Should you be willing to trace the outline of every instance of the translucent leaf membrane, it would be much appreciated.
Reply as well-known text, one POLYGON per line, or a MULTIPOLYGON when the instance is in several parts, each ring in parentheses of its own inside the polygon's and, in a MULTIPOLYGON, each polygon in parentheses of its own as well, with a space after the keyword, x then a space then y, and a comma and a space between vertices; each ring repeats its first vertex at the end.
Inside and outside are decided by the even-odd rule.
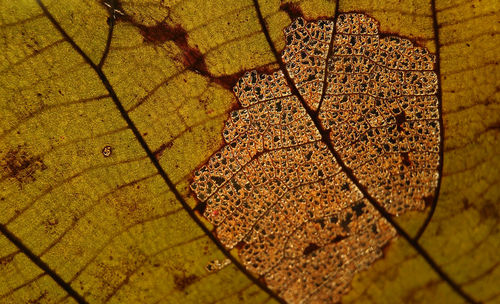
POLYGON ((242 108, 231 113, 223 132, 226 145, 196 172, 191 187, 205 208, 204 215, 216 228, 217 237, 229 249, 237 247, 244 266, 257 276, 263 277, 267 285, 286 301, 292 303, 336 303, 348 290, 354 274, 370 266, 382 253, 381 248, 396 236, 395 231, 375 209, 355 184, 359 183, 390 214, 396 216, 410 210, 422 210, 427 200, 433 198, 439 177, 438 173, 440 137, 437 91, 437 77, 433 70, 435 57, 425 49, 414 46, 410 41, 397 37, 379 37, 377 21, 362 14, 340 14, 335 27, 331 21, 308 22, 298 18, 285 30, 286 44, 282 57, 289 75, 307 107, 317 114, 310 115, 288 84, 282 70, 269 75, 247 72, 233 88, 242 108), (339 155, 344 165, 352 171, 354 176, 345 172, 332 153, 339 155), (321 132, 327 132, 335 151, 330 151, 321 132))

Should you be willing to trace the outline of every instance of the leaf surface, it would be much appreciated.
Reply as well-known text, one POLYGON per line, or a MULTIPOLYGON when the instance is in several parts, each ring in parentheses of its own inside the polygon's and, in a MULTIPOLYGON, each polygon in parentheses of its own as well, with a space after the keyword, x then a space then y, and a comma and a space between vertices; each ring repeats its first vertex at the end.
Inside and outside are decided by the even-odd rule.
MULTIPOLYGON (((1 115, 0 124, 1 181, 0 223, 68 285, 60 284, 5 235, 0 240, 0 301, 9 303, 28 302, 75 302, 68 292, 69 287, 90 303, 117 302, 171 303, 252 302, 275 301, 233 264, 215 273, 207 273, 204 267, 212 260, 226 257, 185 210, 160 174, 129 124, 116 106, 110 87, 137 130, 186 203, 194 208, 195 202, 188 188, 191 173, 220 147, 224 122, 237 101, 229 89, 246 69, 272 70, 278 67, 261 28, 252 2, 229 1, 225 3, 182 1, 176 3, 120 2, 109 50, 101 68, 109 83, 108 88, 88 60, 98 65, 105 51, 109 32, 109 8, 99 1, 44 1, 47 10, 75 44, 68 42, 35 1, 5 2, 0 2, 1 37, 0 76, 1 115), (111 154, 106 157, 102 149, 111 146, 111 154), (76 51, 74 45, 78 46, 88 59, 76 51)), ((433 14, 438 25, 443 117, 445 134, 443 176, 439 200, 433 217, 420 242, 443 269, 475 299, 493 303, 497 301, 499 232, 498 227, 498 174, 500 166, 498 83, 498 5, 494 2, 409 2, 340 1, 339 11, 364 11, 380 21, 382 31, 409 37, 436 53, 433 14)), ((463 301, 427 265, 405 241, 398 240, 386 250, 385 257, 355 277, 352 291, 344 298, 344 302, 417 302, 439 300, 451 302, 463 301)), ((333 15, 336 3, 316 1, 291 4, 267 1, 260 5, 274 44, 280 52, 284 46, 283 30, 297 13, 311 19, 333 15)), ((405 229, 415 234, 425 219, 425 214, 412 213, 397 220, 405 229)))

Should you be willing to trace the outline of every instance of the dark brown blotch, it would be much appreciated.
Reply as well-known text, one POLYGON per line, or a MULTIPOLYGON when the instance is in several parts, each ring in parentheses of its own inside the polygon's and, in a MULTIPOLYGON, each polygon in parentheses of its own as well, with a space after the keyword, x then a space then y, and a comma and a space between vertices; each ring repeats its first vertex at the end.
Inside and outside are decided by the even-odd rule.
POLYGON ((23 184, 27 184, 35 181, 37 172, 47 169, 47 167, 44 163, 40 156, 34 156, 26 150, 26 147, 22 145, 17 146, 19 147, 9 150, 0 162, 2 169, 2 175, 15 179, 19 182, 21 187, 23 184))
POLYGON ((288 14, 289 18, 292 20, 294 20, 300 17, 304 18, 304 15, 302 11, 299 7, 298 5, 288 2, 290 3, 282 3, 280 6, 280 10, 281 10, 288 14))
POLYGON ((199 213, 200 216, 203 216, 207 207, 207 203, 205 202, 198 202, 194 209, 193 210, 199 213))
POLYGON ((483 206, 481 207, 479 211, 480 219, 481 222, 489 219, 493 219, 498 222, 499 218, 500 218, 499 213, 499 211, 495 205, 496 204, 490 203, 492 202, 488 202, 483 206))
POLYGON ((409 167, 412 163, 409 157, 409 153, 407 152, 403 152, 402 154, 401 152, 401 157, 403 165, 407 167, 409 167))
POLYGON ((320 248, 318 245, 314 243, 310 243, 304 250, 303 253, 304 255, 308 255, 320 248))
MULTIPOLYGON (((187 31, 180 24, 170 25, 164 21, 159 22, 152 26, 148 26, 136 22, 132 18, 128 17, 127 20, 138 28, 144 39, 144 43, 159 45, 171 40, 181 51, 181 55, 176 59, 181 62, 187 69, 210 79, 210 81, 219 85, 224 88, 232 91, 233 86, 236 84, 237 80, 241 78, 245 71, 242 71, 232 74, 216 76, 209 72, 205 61, 205 57, 197 47, 189 45, 188 41, 189 35, 187 31)), ((258 72, 270 72, 271 70, 265 67, 257 68, 258 72)))
POLYGON ((195 282, 200 278, 194 274, 192 275, 187 276, 183 274, 181 275, 174 275, 174 279, 175 289, 182 291, 195 282))
POLYGON ((432 195, 427 196, 423 197, 423 198, 425 205, 426 208, 432 206, 435 200, 435 197, 432 195))
POLYGON ((404 123, 407 121, 407 117, 406 116, 405 111, 401 111, 400 113, 395 116, 396 120, 397 129, 398 131, 402 131, 403 130, 402 125, 404 123))

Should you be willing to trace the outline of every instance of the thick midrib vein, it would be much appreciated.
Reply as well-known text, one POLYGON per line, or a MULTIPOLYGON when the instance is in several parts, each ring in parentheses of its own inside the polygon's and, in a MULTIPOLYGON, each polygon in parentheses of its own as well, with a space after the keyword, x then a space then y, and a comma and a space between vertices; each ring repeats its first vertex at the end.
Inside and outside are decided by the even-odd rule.
POLYGON ((436 62, 435 65, 435 72, 437 76, 438 82, 437 94, 438 102, 439 119, 440 133, 440 142, 439 157, 440 159, 438 169, 439 177, 434 196, 434 200, 431 205, 429 212, 424 222, 417 232, 416 236, 413 238, 418 241, 426 229, 432 218, 434 214, 437 204, 442 181, 443 174, 444 152, 444 127, 443 123, 442 100, 442 94, 440 66, 440 49, 439 28, 437 20, 437 11, 435 5, 435 0, 431 0, 431 5, 433 24, 436 62))
MULTIPOLYGON (((251 274, 232 254, 228 252, 224 246, 207 227, 189 206, 166 173, 155 156, 152 150, 146 142, 139 130, 126 111, 114 90, 107 77, 99 66, 92 61, 88 56, 65 31, 40 0, 36 0, 46 16, 57 30, 66 40, 72 47, 96 73, 103 84, 121 115, 148 156, 162 178, 174 195, 192 219, 215 244, 222 253, 243 273, 255 284, 280 303, 287 303, 273 292, 264 284, 251 274)), ((80 303, 86 303, 84 299, 77 293, 72 288, 69 284, 56 275, 58 279, 56 282, 64 288, 74 291, 74 295, 70 293, 71 296, 80 303)), ((115 5, 115 1, 111 0, 111 11, 114 12, 115 5)), ((34 258, 37 255, 32 254, 34 258)), ((110 26, 114 25, 113 21, 110 26)))
MULTIPOLYGON (((333 53, 333 47, 336 29, 336 21, 338 13, 339 7, 339 1, 337 0, 336 1, 334 16, 334 20, 333 23, 332 32, 329 44, 325 63, 325 67, 323 73, 323 85, 321 94, 316 111, 315 112, 316 116, 318 114, 322 106, 327 89, 328 79, 328 58, 332 58, 331 57, 333 53)), ((290 78, 288 74, 287 74, 289 79, 290 78)))
POLYGON ((48 275, 79 304, 87 304, 87 301, 77 292, 73 289, 71 285, 67 282, 44 262, 35 254, 18 238, 2 224, 0 224, 0 233, 6 237, 14 245, 36 265, 48 275))
MULTIPOLYGON (((345 164, 329 139, 328 132, 321 124, 318 118, 318 113, 309 107, 295 85, 286 68, 278 51, 277 51, 271 38, 264 18, 262 14, 258 0, 253 0, 257 15, 264 34, 271 50, 274 55, 276 60, 280 67, 293 94, 296 95, 320 133, 323 141, 327 146, 344 172, 358 188, 375 209, 392 225, 399 235, 403 237, 425 260, 432 269, 458 294, 467 301, 471 303, 477 303, 470 296, 463 291, 461 287, 450 278, 437 264, 426 250, 406 232, 378 202, 369 194, 367 190, 359 181, 355 176, 350 168, 345 165, 345 164)), ((335 24, 337 22, 339 1, 337 0, 334 21, 335 24)))

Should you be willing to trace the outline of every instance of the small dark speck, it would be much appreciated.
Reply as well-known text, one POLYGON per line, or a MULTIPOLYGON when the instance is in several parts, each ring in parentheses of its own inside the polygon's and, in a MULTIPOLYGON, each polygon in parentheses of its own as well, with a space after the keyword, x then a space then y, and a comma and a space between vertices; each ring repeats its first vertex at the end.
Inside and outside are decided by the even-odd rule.
POLYGON ((308 255, 317 250, 318 248, 319 250, 319 246, 317 244, 311 243, 304 249, 303 253, 304 255, 308 255))

